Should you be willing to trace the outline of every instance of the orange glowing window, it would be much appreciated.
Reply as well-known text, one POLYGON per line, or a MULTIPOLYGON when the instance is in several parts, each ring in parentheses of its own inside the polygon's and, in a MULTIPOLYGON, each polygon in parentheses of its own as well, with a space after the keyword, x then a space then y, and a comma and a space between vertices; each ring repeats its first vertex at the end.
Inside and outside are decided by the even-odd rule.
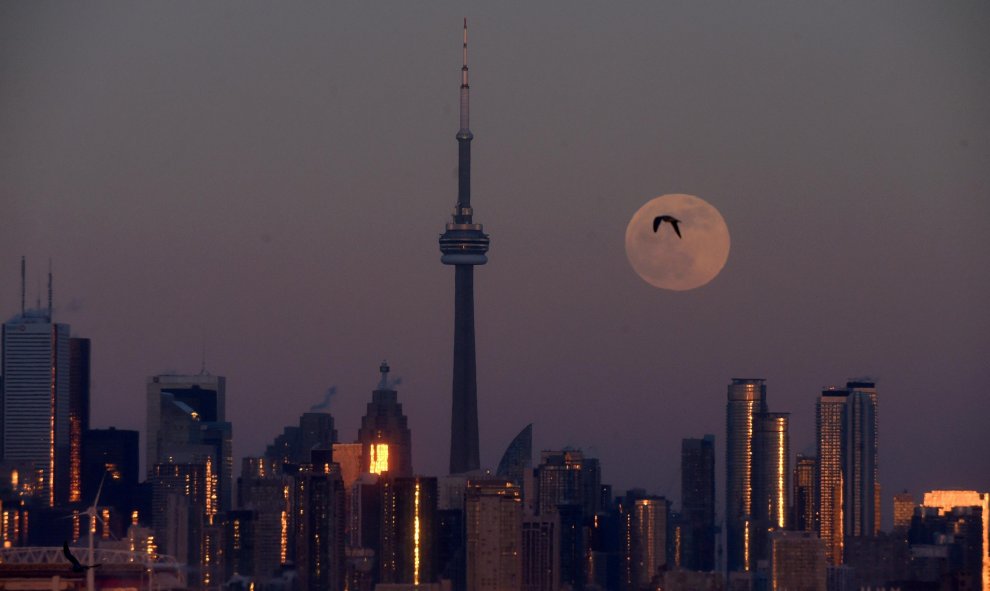
POLYGON ((370 449, 369 468, 369 472, 375 474, 380 474, 388 470, 388 454, 388 444, 371 444, 369 448, 370 449))

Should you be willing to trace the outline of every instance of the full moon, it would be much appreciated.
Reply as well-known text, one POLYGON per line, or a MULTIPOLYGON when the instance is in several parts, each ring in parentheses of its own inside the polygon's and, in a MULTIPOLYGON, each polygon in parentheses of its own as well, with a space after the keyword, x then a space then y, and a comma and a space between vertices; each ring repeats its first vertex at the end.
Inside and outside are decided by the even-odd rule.
POLYGON ((647 202, 634 214, 627 227, 625 237, 626 254, 633 269, 644 281, 658 288, 681 291, 695 289, 708 283, 717 276, 726 263, 730 247, 730 237, 726 223, 717 209, 702 199, 687 194, 670 194, 657 197, 647 202), (681 237, 677 236, 673 224, 663 221, 655 233, 653 229, 654 218, 665 215, 677 219, 681 237))

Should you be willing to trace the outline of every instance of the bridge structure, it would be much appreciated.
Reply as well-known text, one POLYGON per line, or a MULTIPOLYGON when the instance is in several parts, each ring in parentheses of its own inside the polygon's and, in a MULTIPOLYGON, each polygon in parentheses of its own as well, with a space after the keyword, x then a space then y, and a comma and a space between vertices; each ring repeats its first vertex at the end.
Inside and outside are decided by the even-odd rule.
MULTIPOLYGON (((166 591, 186 588, 185 566, 177 562, 173 556, 115 549, 95 549, 91 558, 88 548, 73 547, 72 551, 81 564, 100 564, 95 570, 96 589, 135 590, 145 589, 166 591)), ((64 555, 61 547, 12 547, 0 549, 0 591, 17 591, 46 590, 73 591, 86 589, 86 573, 73 573, 71 565, 64 555)))

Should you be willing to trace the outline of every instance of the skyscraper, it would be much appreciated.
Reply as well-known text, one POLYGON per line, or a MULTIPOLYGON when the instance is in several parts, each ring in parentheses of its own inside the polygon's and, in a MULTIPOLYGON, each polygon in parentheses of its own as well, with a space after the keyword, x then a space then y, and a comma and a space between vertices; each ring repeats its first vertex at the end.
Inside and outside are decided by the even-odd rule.
POLYGON ((380 578, 382 583, 414 585, 422 585, 436 581, 438 575, 436 533, 437 495, 437 479, 424 477, 386 479, 382 481, 382 500, 380 578))
POLYGON ((586 458, 581 450, 566 449, 559 451, 550 451, 546 450, 541 453, 541 464, 536 468, 537 500, 538 513, 544 515, 551 514, 561 506, 570 505, 577 507, 582 519, 591 519, 601 508, 601 475, 600 464, 596 458, 586 458))
POLYGON ((648 496, 643 498, 637 498, 630 504, 629 525, 627 536, 629 540, 629 556, 631 560, 630 581, 633 589, 650 588, 651 582, 661 575, 666 566, 667 544, 667 528, 669 513, 669 503, 662 497, 648 496))
POLYGON ((179 463, 201 464, 207 454, 212 458, 212 469, 217 479, 219 510, 231 509, 232 489, 232 425, 225 420, 225 378, 204 372, 198 375, 160 375, 149 377, 147 383, 147 444, 146 469, 150 476, 154 475, 157 464, 179 463))
POLYGON ((473 591, 509 591, 522 589, 522 563, 521 559, 522 541, 522 504, 519 486, 504 480, 474 480, 469 482, 466 494, 467 588, 473 591))
POLYGON ((818 460, 816 503, 819 513, 819 533, 826 542, 826 554, 830 564, 842 564, 845 537, 875 536, 879 528, 879 503, 877 421, 877 391, 874 382, 849 381, 844 389, 829 388, 823 391, 818 401, 816 413, 818 460))
POLYGON ((553 591, 557 589, 560 575, 559 528, 559 520, 557 515, 549 516, 524 516, 522 523, 522 545, 521 549, 522 559, 522 591, 553 591))
POLYGON ((815 486, 815 475, 817 463, 817 458, 798 454, 796 460, 793 478, 793 494, 792 498, 793 512, 791 523, 791 528, 800 531, 817 531, 815 525, 815 508, 814 504, 815 486))
POLYGON ((750 571, 755 565, 752 561, 753 440, 755 414, 767 412, 765 379, 733 378, 728 387, 726 443, 726 508, 725 519, 727 552, 726 563, 727 571, 750 571))
POLYGON ((264 458, 278 469, 284 464, 291 464, 298 465, 310 463, 312 449, 332 449, 333 445, 337 440, 337 432, 334 426, 334 417, 327 412, 304 412, 300 417, 298 426, 292 425, 283 428, 283 432, 274 439, 273 443, 266 447, 264 458))
POLYGON ((50 506, 68 499, 70 476, 70 326, 52 322, 51 277, 49 273, 49 304, 47 309, 26 310, 22 301, 22 313, 2 325, 2 392, 0 396, 0 460, 21 466, 21 473, 33 480, 32 494, 50 506))
POLYGON ((503 478, 521 485, 525 472, 532 468, 532 424, 529 424, 515 437, 506 449, 499 463, 496 473, 496 478, 503 478))
POLYGON ((82 338, 70 338, 70 370, 69 437, 69 469, 68 502, 81 501, 81 492, 84 487, 82 465, 84 453, 83 449, 86 432, 89 428, 90 392, 90 340, 82 338))
POLYGON ((877 476, 876 463, 877 456, 876 437, 876 405, 875 396, 861 390, 849 388, 849 396, 846 400, 846 415, 844 420, 842 459, 844 491, 843 496, 845 506, 843 513, 845 520, 843 527, 846 536, 871 536, 875 533, 877 509, 876 504, 877 476))
POLYGON ((753 446, 753 501, 752 514, 754 526, 753 547, 753 555, 756 561, 770 560, 770 547, 769 532, 784 529, 788 526, 788 513, 790 509, 790 468, 789 413, 768 413, 755 414, 753 446))
POLYGON ((829 564, 837 565, 842 563, 843 532, 843 456, 842 449, 844 410, 849 394, 847 390, 830 388, 822 391, 816 405, 816 441, 818 461, 816 478, 815 505, 818 510, 818 531, 821 538, 825 543, 826 557, 829 564))
POLYGON ((474 298, 473 267, 486 263, 489 240, 481 224, 473 223, 473 211, 470 199, 470 170, 472 133, 469 126, 469 92, 467 54, 467 27, 465 18, 463 36, 463 61, 460 94, 460 128, 456 136, 458 143, 458 197, 451 222, 447 224, 439 240, 442 264, 455 265, 455 298, 454 353, 452 387, 452 417, 450 459, 450 473, 455 474, 480 469, 480 457, 478 423, 474 318, 474 298))
POLYGON ((682 503, 681 518, 682 522, 681 567, 687 570, 704 571, 714 571, 715 533, 715 460, 714 435, 707 435, 701 439, 683 439, 681 458, 681 495, 682 503))
POLYGON ((412 463, 411 434, 401 404, 397 402, 397 392, 388 382, 389 365, 383 361, 380 367, 381 377, 379 384, 372 394, 372 400, 367 406, 367 411, 362 419, 358 434, 358 440, 362 445, 363 460, 366 464, 361 471, 379 474, 387 470, 393 477, 408 477, 413 475, 412 463))
POLYGON ((878 499, 879 486, 878 475, 877 407, 878 399, 874 382, 850 381, 846 385, 849 394, 844 425, 844 470, 846 515, 845 536, 874 536, 879 529, 880 509, 878 499))

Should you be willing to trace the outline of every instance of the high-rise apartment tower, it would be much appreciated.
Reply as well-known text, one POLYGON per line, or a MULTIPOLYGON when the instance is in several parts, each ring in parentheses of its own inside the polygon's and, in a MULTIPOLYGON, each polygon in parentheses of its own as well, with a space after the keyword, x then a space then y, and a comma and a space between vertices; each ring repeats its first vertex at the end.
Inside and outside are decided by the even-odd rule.
POLYGON ((726 565, 728 571, 750 571, 755 566, 752 551, 753 530, 752 515, 753 487, 753 437, 755 425, 755 416, 767 411, 765 379, 733 378, 728 387, 726 442, 726 510, 725 516, 726 538, 726 565))

